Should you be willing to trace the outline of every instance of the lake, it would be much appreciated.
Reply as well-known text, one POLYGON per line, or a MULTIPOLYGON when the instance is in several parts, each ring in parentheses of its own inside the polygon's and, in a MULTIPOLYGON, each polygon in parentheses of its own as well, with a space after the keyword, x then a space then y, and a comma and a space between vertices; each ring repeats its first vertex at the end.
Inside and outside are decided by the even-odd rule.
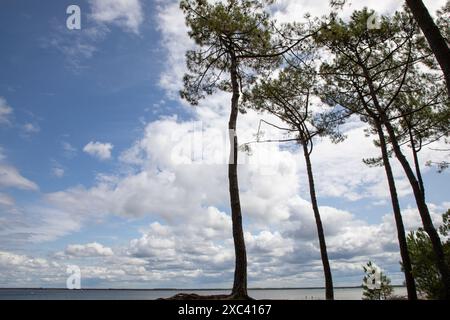
MULTIPOLYGON (((228 294, 231 290, 132 290, 109 290, 105 289, 87 290, 46 289, 0 289, 0 300, 153 300, 172 296, 178 293, 195 293, 201 295, 228 294)), ((292 300, 310 300, 325 299, 325 289, 307 289, 249 289, 249 295, 254 298, 259 299, 292 300)), ((335 300, 360 300, 362 296, 362 288, 335 288, 335 300)), ((406 287, 394 287, 394 294, 398 296, 406 296, 406 287)))

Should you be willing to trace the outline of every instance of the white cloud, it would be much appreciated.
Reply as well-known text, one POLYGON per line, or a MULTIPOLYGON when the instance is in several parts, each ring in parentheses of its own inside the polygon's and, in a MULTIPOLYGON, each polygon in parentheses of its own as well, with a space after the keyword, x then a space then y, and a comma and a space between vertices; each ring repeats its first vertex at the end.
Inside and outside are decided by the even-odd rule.
POLYGON ((106 143, 96 142, 90 141, 83 149, 83 151, 101 160, 106 160, 111 158, 111 152, 114 146, 110 143, 106 143))
POLYGON ((76 155, 77 151, 77 149, 68 142, 66 141, 62 141, 61 144, 63 151, 65 157, 70 158, 74 157, 76 155))
POLYGON ((171 1, 171 2, 160 5, 157 15, 158 23, 158 29, 161 33, 162 39, 161 44, 166 51, 167 55, 167 63, 165 66, 166 70, 161 75, 160 80, 160 84, 167 92, 173 98, 178 96, 178 92, 182 85, 182 77, 186 70, 185 63, 185 53, 187 49, 192 48, 194 44, 192 40, 190 40, 187 34, 188 29, 185 23, 184 15, 179 8, 179 1, 171 1))
POLYGON ((49 37, 41 38, 41 45, 45 48, 54 48, 64 55, 67 66, 72 72, 79 73, 90 66, 85 62, 93 57, 99 50, 99 43, 105 39, 111 31, 109 25, 115 25, 128 32, 139 34, 140 27, 144 21, 144 16, 143 7, 140 0, 89 0, 90 9, 90 13, 83 16, 87 18, 83 22, 82 28, 76 32, 72 32, 66 29, 64 25, 59 24, 54 27, 54 32, 49 37))
POLYGON ((0 163, 0 188, 16 188, 26 190, 37 190, 38 186, 33 182, 24 177, 20 174, 16 168, 10 165, 0 163))
POLYGON ((52 173, 55 177, 60 178, 64 176, 65 172, 65 170, 63 168, 59 167, 53 167, 52 169, 52 173))
MULTIPOLYGON (((111 214, 133 219, 141 217, 155 221, 124 247, 109 248, 97 243, 68 245, 64 253, 64 259, 77 259, 88 256, 92 259, 82 265, 83 277, 101 279, 104 286, 147 285, 173 285, 189 287, 228 286, 232 278, 234 256, 231 235, 231 219, 226 209, 229 205, 226 166, 228 145, 227 126, 230 96, 224 92, 208 98, 190 112, 194 122, 169 116, 148 123, 143 134, 120 158, 124 171, 113 175, 100 175, 92 186, 78 186, 45 195, 45 207, 24 208, 25 214, 19 219, 0 217, 0 235, 2 242, 19 239, 36 242, 50 241, 79 230, 92 221, 100 223, 111 214), (203 150, 196 139, 198 135, 202 136, 203 150)), ((246 241, 248 249, 250 286, 323 285, 323 277, 314 218, 309 201, 302 155, 297 148, 280 148, 276 143, 252 146, 253 155, 248 157, 241 153, 239 158, 248 164, 238 166, 246 241)), ((369 223, 360 219, 351 211, 321 205, 320 209, 327 239, 333 272, 337 284, 360 284, 362 276, 361 264, 371 259, 393 272, 397 283, 401 283, 396 233, 390 209, 379 208, 379 223, 369 223)), ((326 139, 317 141, 313 154, 313 163, 319 197, 328 197, 352 201, 360 199, 379 201, 388 197, 383 168, 367 168, 361 161, 363 157, 378 155, 378 151, 364 134, 361 123, 355 122, 347 127, 348 140, 336 146, 326 139)), ((184 51, 192 44, 186 35, 182 16, 175 2, 160 5, 157 18, 169 59, 160 84, 172 98, 181 85, 181 77, 184 72, 184 51)), ((260 117, 273 121, 277 120, 251 111, 239 118, 238 136, 241 142, 253 140, 260 117)), ((91 142, 82 150, 101 159, 110 159, 113 146, 109 143, 91 142)), ((421 225, 416 209, 404 209, 405 224, 409 229, 421 225)), ((410 189, 397 164, 393 161, 401 197, 410 194, 410 189)), ((34 258, 6 252, 11 273, 13 261, 28 261, 34 258)), ((25 275, 6 273, 0 283, 25 275)), ((442 208, 429 205, 436 220, 442 208)), ((267 138, 279 134, 274 129, 266 128, 267 138)), ((291 0, 288 7, 291 12, 295 2, 291 0)), ((42 278, 45 273, 35 274, 35 278, 42 278)), ((50 266, 46 272, 58 272, 50 266)), ((75 149, 67 144, 65 150, 75 149)))
MULTIPOLYGON (((274 9, 275 12, 274 17, 278 22, 289 22, 302 20, 305 13, 309 13, 313 16, 320 16, 325 15, 331 12, 329 1, 303 0, 277 0, 274 9)), ((360 10, 364 7, 375 10, 378 14, 387 15, 391 15, 397 10, 401 9, 404 3, 397 0, 386 0, 382 1, 376 0, 366 0, 362 1, 348 1, 341 11, 339 13, 344 19, 349 18, 354 10, 360 10)), ((430 13, 433 14, 445 4, 446 0, 425 0, 424 2, 430 13)))
POLYGON ((13 110, 8 104, 5 98, 4 98, 0 96, 0 125, 3 124, 8 124, 10 123, 10 119, 9 118, 11 115, 13 111, 13 110))
POLYGON ((2 193, 0 193, 0 206, 5 206, 9 207, 14 206, 15 202, 14 199, 6 194, 2 193))
POLYGON ((139 0, 89 0, 91 8, 91 15, 94 20, 100 23, 113 24, 117 25, 128 31, 138 34, 140 26, 144 20, 144 15, 142 5, 139 0))
POLYGON ((39 268, 44 268, 48 267, 48 263, 45 259, 35 258, 29 258, 28 256, 24 255, 15 254, 10 252, 0 251, 0 266, 14 266, 18 267, 39 268))
POLYGON ((50 36, 40 39, 42 47, 55 49, 63 55, 68 68, 74 72, 77 73, 87 68, 85 61, 93 57, 98 50, 97 43, 105 38, 108 33, 108 29, 104 26, 98 25, 84 27, 76 32, 72 32, 59 24, 54 27, 54 31, 50 36))
MULTIPOLYGON (((359 122, 359 125, 346 132, 347 138, 344 142, 338 144, 334 144, 327 139, 321 141, 317 141, 311 158, 317 186, 318 192, 321 196, 344 197, 351 201, 370 198, 375 199, 385 199, 390 197, 387 186, 387 182, 385 175, 384 167, 369 167, 362 162, 364 158, 378 157, 380 153, 379 149, 375 147, 373 143, 374 137, 366 137, 364 131, 365 125, 359 122)), ((411 193, 411 188, 395 158, 392 158, 391 162, 396 180, 398 192, 400 196, 405 196, 411 193)))
MULTIPOLYGON (((0 276, 0 283, 21 283, 28 280, 37 283, 61 283, 60 272, 65 273, 65 264, 76 264, 81 267, 83 279, 96 279, 96 286, 111 288, 161 286, 194 287, 227 287, 232 276, 234 259, 229 216, 213 208, 209 208, 206 215, 177 222, 161 223, 155 222, 142 231, 141 237, 131 240, 126 247, 110 248, 95 242, 82 245, 68 245, 64 252, 57 253, 49 259, 36 258, 10 252, 0 252, 0 266, 3 272, 0 276)), ((266 226, 259 231, 247 231, 245 235, 248 252, 250 286, 289 286, 300 285, 319 286, 324 284, 319 249, 312 212, 308 203, 300 201, 292 211, 291 219, 281 225, 266 226)), ((370 259, 383 267, 398 285, 403 281, 400 271, 396 232, 391 214, 384 215, 380 223, 371 225, 354 217, 348 212, 328 207, 321 207, 333 273, 337 285, 357 285, 361 283, 362 273, 361 266, 370 259)), ((413 227, 418 224, 418 212, 412 209, 404 214, 413 227)), ((434 217, 444 208, 445 204, 439 206, 430 205, 434 217)), ((43 241, 33 236, 32 241, 43 241)), ((57 220, 67 220, 60 215, 57 220)), ((45 230, 38 226, 39 233, 45 230)), ((51 216, 57 216, 55 211, 51 216)))
POLYGON ((1 226, 0 231, 0 243, 4 245, 19 246, 25 243, 34 243, 49 242, 74 232, 79 231, 83 224, 87 219, 87 217, 79 213, 75 215, 66 212, 62 209, 58 209, 39 205, 23 206, 15 207, 10 211, 16 214, 0 217, 1 226))
POLYGON ((38 257, 32 257, 28 255, 5 251, 0 250, 0 268, 2 271, 0 278, 0 286, 5 287, 30 287, 57 286, 63 287, 67 276, 65 273, 65 266, 61 265, 57 262, 38 257))
MULTIPOLYGON (((142 137, 119 157, 123 164, 131 166, 125 173, 104 177, 91 187, 77 187, 47 195, 48 204, 60 208, 65 208, 74 215, 81 213, 101 217, 111 214, 132 218, 146 216, 161 222, 154 223, 138 238, 131 241, 126 251, 129 255, 148 261, 150 269, 163 279, 180 279, 180 269, 187 273, 184 279, 197 279, 196 284, 219 283, 232 274, 233 254, 231 238, 231 223, 229 215, 220 208, 229 208, 226 168, 228 148, 227 126, 230 96, 226 93, 219 93, 206 99, 190 113, 195 122, 180 119, 175 116, 166 116, 148 124, 142 137), (198 144, 198 134, 202 137, 203 146, 198 144)), ((303 156, 296 148, 280 148, 276 143, 252 146, 252 156, 248 157, 241 153, 239 159, 250 164, 239 165, 239 174, 243 214, 246 225, 246 238, 249 251, 249 272, 252 283, 287 285, 294 283, 322 285, 321 264, 314 217, 309 203, 303 156), (267 168, 260 167, 261 161, 267 168)), ((379 152, 364 132, 360 122, 356 121, 346 128, 349 139, 336 146, 326 139, 317 141, 312 157, 319 197, 344 198, 351 201, 360 199, 377 200, 387 198, 383 168, 368 168, 362 162, 362 157, 377 156, 379 152)), ((370 224, 357 218, 351 212, 321 205, 324 226, 333 260, 332 265, 341 276, 352 275, 356 285, 361 281, 361 265, 371 257, 387 263, 390 269, 399 272, 399 259, 395 233, 391 219, 378 224, 370 224)), ((193 44, 187 38, 178 5, 172 2, 159 8, 158 17, 163 40, 169 59, 160 84, 173 99, 180 86, 184 69, 184 51, 193 44)), ((260 118, 277 122, 275 118, 250 111, 238 119, 238 134, 241 143, 253 140, 260 118)), ((400 196, 411 193, 398 165, 394 164, 400 196)), ((267 138, 279 135, 275 130, 265 128, 267 138)))
POLYGON ((64 253, 70 256, 81 257, 109 256, 113 256, 113 252, 111 248, 103 246, 102 244, 95 242, 91 243, 90 243, 83 245, 76 244, 68 245, 64 253))
POLYGON ((65 174, 65 169, 59 162, 54 159, 52 159, 51 162, 51 173, 54 177, 58 178, 62 178, 65 174))
POLYGON ((272 232, 267 230, 263 230, 259 234, 253 235, 251 233, 247 232, 245 236, 246 244, 255 257, 265 256, 270 255, 276 257, 280 257, 288 255, 293 252, 294 248, 294 244, 292 239, 283 238, 279 232, 272 232))
POLYGON ((22 128, 25 134, 31 134, 40 132, 40 127, 36 124, 31 123, 27 123, 23 125, 22 128))

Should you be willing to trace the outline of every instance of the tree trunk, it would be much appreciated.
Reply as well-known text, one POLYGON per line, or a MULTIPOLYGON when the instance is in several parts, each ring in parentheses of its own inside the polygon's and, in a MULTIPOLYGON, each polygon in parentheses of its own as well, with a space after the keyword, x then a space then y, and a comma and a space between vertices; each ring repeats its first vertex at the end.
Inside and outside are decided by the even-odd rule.
POLYGON ((408 126, 409 135, 410 139, 412 152, 413 156, 416 174, 420 189, 421 189, 424 200, 425 200, 425 190, 419 162, 418 157, 418 152, 417 152, 412 131, 412 129, 408 126))
POLYGON ((397 234, 405 277, 405 281, 409 300, 417 300, 417 295, 415 283, 412 273, 412 269, 409 252, 408 251, 405 230, 402 218, 395 182, 390 163, 384 133, 380 121, 375 121, 380 142, 380 146, 382 153, 382 157, 387 179, 391 197, 391 201, 395 219, 397 231, 397 234))
POLYGON ((444 74, 448 92, 449 97, 450 95, 450 50, 438 27, 437 27, 427 9, 421 0, 405 0, 419 26, 428 42, 444 74))
POLYGON ((320 247, 321 257, 324 270, 325 281, 326 295, 326 300, 334 300, 334 295, 332 277, 328 256, 327 249, 323 227, 320 215, 316 195, 312 167, 310 159, 310 155, 306 143, 302 142, 303 146, 304 155, 306 163, 311 201, 314 213, 317 229, 320 247))
POLYGON ((238 299, 247 298, 247 263, 246 250, 242 222, 242 218, 239 193, 237 170, 238 148, 238 141, 236 133, 236 125, 238 113, 238 104, 240 94, 237 71, 237 60, 233 52, 231 55, 231 68, 230 72, 232 88, 231 111, 228 125, 230 142, 230 153, 228 169, 229 188, 231 207, 232 223, 232 227, 235 251, 235 267, 234 282, 232 292, 232 297, 238 299))
POLYGON ((421 190, 420 186, 409 163, 401 150, 396 137, 395 131, 387 118, 385 114, 382 114, 383 123, 387 130, 396 156, 402 166, 407 177, 411 185, 425 232, 426 231, 430 238, 437 261, 437 266, 443 282, 445 290, 445 299, 450 300, 450 272, 449 267, 446 263, 442 244, 439 236, 432 222, 428 207, 425 201, 424 195, 421 190))

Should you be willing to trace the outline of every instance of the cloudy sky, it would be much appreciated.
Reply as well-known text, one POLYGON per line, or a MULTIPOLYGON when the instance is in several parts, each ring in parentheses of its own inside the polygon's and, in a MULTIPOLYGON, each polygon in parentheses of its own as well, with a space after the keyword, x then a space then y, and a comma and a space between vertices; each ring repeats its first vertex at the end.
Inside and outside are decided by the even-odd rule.
MULTIPOLYGON (((2 42, 0 63, 0 287, 65 287, 67 265, 79 265, 82 275, 82 287, 122 288, 126 287, 153 288, 157 287, 204 288, 231 287, 234 263, 227 181, 227 122, 230 95, 221 93, 215 94, 194 108, 179 99, 178 92, 184 71, 184 52, 193 45, 186 35, 186 28, 177 1, 107 0, 51 1, 2 0, 0 6, 0 31, 2 42), (66 8, 73 3, 81 6, 82 30, 68 30, 66 8)), ((249 286, 323 286, 322 271, 314 221, 310 206, 302 156, 296 145, 255 145, 250 155, 242 154, 239 169, 242 207, 249 262, 249 286)), ((312 157, 334 279, 337 285, 359 285, 363 275, 361 265, 371 259, 383 268, 398 285, 402 282, 396 236, 383 169, 365 167, 362 158, 379 155, 370 138, 364 135, 364 125, 353 119, 343 128, 349 138, 337 146, 326 139, 318 140, 312 157)), ((440 174, 424 165, 427 160, 441 161, 447 155, 431 150, 436 145, 426 147, 421 153, 428 200, 435 222, 448 207, 449 171, 440 174)), ((279 0, 272 11, 279 22, 300 19, 307 11, 317 16, 328 11, 328 0, 279 0)), ((394 166, 406 227, 412 230, 420 225, 409 184, 394 160, 394 166)), ((253 140, 260 119, 273 120, 269 116, 249 112, 239 118, 238 133, 241 143, 253 140)), ((355 1, 353 6, 345 8, 343 15, 348 16, 352 9, 366 5, 383 13, 392 13, 403 1, 355 1)), ((428 0, 426 4, 434 12, 444 1, 428 0)), ((275 130, 264 128, 267 138, 279 135, 275 130)))

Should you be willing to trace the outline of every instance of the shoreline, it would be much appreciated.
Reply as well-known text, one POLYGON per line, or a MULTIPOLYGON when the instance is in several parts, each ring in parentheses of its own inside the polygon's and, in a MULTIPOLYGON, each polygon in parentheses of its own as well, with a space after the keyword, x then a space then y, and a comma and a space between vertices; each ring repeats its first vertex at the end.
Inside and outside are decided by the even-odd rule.
MULTIPOLYGON (((230 288, 83 288, 74 290, 78 291, 142 291, 230 291, 230 288)), ((251 290, 255 291, 262 290, 325 290, 325 287, 293 287, 289 288, 248 288, 249 292, 251 290)), ((56 288, 32 287, 28 288, 24 287, 10 287, 6 288, 0 288, 0 291, 5 290, 66 290, 71 291, 74 289, 60 288, 56 288)), ((334 287, 334 289, 362 289, 362 286, 343 286, 341 287, 334 287)), ((404 285, 392 285, 392 287, 397 288, 404 288, 404 285)))

